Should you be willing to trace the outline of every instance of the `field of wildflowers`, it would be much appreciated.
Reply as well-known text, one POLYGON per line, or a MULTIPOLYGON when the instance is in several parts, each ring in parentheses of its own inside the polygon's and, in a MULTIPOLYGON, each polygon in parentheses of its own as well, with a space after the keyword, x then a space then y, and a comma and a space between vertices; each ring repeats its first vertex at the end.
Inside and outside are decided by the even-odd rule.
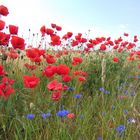
MULTIPOLYGON (((58 34, 63 28, 53 23, 50 27, 42 26, 40 29, 41 37, 36 46, 23 38, 18 36, 18 25, 6 25, 5 21, 1 18, 0 21, 0 140, 140 140, 140 81, 140 51, 138 48, 138 37, 135 35, 133 39, 129 41, 128 38, 129 34, 124 32, 123 36, 112 40, 112 37, 97 37, 93 39, 87 38, 81 33, 75 35, 71 32, 68 32, 62 36, 58 34)), ((8 8, 0 4, 0 15, 3 17, 9 14, 8 8)), ((32 37, 36 36, 34 33, 32 37)))

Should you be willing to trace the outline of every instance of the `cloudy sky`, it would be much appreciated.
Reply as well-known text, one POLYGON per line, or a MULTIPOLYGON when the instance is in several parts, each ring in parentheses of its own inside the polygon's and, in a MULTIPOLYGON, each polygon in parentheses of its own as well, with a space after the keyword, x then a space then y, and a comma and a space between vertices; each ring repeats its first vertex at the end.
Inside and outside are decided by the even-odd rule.
POLYGON ((49 29, 51 23, 55 23, 58 25, 62 26, 64 32, 71 31, 75 33, 80 32, 84 33, 91 29, 91 36, 103 36, 101 35, 110 36, 119 36, 123 34, 123 32, 127 32, 134 36, 135 34, 139 35, 140 31, 140 22, 139 18, 140 8, 140 0, 0 0, 1 4, 2 4, 8 7, 10 14, 2 19, 8 24, 13 24, 19 26, 19 34, 26 35, 30 27, 32 32, 37 33, 42 25, 46 25, 49 29))

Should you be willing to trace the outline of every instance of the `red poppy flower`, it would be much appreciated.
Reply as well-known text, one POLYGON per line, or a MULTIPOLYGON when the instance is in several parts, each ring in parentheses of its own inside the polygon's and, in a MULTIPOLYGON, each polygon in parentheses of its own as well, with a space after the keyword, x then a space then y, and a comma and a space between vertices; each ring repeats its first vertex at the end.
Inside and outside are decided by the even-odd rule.
POLYGON ((118 39, 118 42, 124 41, 123 40, 120 36, 118 39))
POLYGON ((112 48, 114 49, 118 49, 118 47, 120 46, 116 45, 112 48))
POLYGON ((108 41, 108 45, 113 46, 114 45, 113 41, 109 40, 111 41, 108 41))
POLYGON ((57 80, 54 80, 50 82, 47 86, 48 89, 51 90, 62 90, 63 89, 62 84, 63 83, 58 83, 57 80))
POLYGON ((85 81, 87 79, 85 77, 81 76, 79 76, 78 79, 80 81, 85 81))
POLYGON ((23 50, 25 49, 25 46, 24 39, 17 36, 12 36, 11 43, 14 49, 18 49, 16 48, 23 50))
POLYGON ((126 36, 130 35, 128 33, 124 33, 124 36, 128 37, 126 36))
POLYGON ((128 46, 128 42, 126 41, 124 42, 123 43, 122 41, 121 46, 126 47, 127 44, 128 46))
POLYGON ((79 41, 81 40, 81 36, 80 35, 76 35, 75 38, 78 42, 79 41))
POLYGON ((93 48, 93 44, 91 43, 87 43, 89 44, 86 44, 88 48, 93 48))
POLYGON ((18 26, 13 25, 9 25, 9 30, 10 34, 14 34, 17 35, 18 33, 18 26))
POLYGON ((46 32, 46 28, 45 25, 40 28, 40 32, 42 33, 42 36, 44 36, 46 32))
POLYGON ((88 48, 84 48, 85 53, 86 52, 89 52, 90 49, 88 48))
POLYGON ((10 85, 13 85, 14 81, 13 79, 9 79, 9 78, 5 76, 4 78, 3 76, 2 83, 10 85))
POLYGON ((56 35, 52 35, 54 36, 51 36, 51 42, 52 40, 51 45, 55 46, 56 45, 60 45, 61 43, 60 37, 56 35))
POLYGON ((24 82, 24 86, 27 88, 35 88, 38 84, 40 80, 39 78, 38 78, 34 75, 30 76, 24 76, 23 78, 24 82))
POLYGON ((109 37, 105 40, 110 41, 111 37, 109 37))
POLYGON ((136 51, 136 54, 139 55, 140 55, 140 51, 136 51))
POLYGON ((52 28, 56 28, 56 24, 53 24, 52 22, 51 26, 52 28))
POLYGON ((6 73, 5 74, 4 69, 2 65, 0 65, 0 76, 4 76, 6 73))
POLYGON ((61 65, 57 66, 57 74, 62 75, 67 75, 68 74, 70 70, 69 67, 63 64, 59 64, 61 65))
POLYGON ((74 57, 73 56, 72 61, 73 59, 72 64, 76 65, 82 63, 83 61, 83 59, 79 57, 74 57))
POLYGON ((121 47, 119 47, 118 49, 118 53, 119 51, 120 53, 123 52, 123 48, 121 47))
POLYGON ((67 90, 68 88, 67 84, 66 86, 65 84, 63 87, 63 90, 67 90))
POLYGON ((69 51, 66 49, 65 48, 62 52, 63 55, 67 55, 69 51))
POLYGON ((117 45, 120 43, 118 42, 120 41, 116 40, 113 42, 117 45))
POLYGON ((4 46, 9 44, 10 35, 8 34, 6 34, 2 32, 0 32, 0 45, 4 45, 4 46))
POLYGON ((100 50, 106 50, 106 45, 105 44, 101 44, 100 46, 100 50))
POLYGON ((54 90, 62 90, 63 89, 62 84, 63 83, 57 83, 55 86, 54 90))
POLYGON ((5 22, 2 20, 0 20, 0 30, 3 30, 5 26, 5 22))
POLYGON ((78 33, 78 37, 79 35, 81 38, 82 34, 83 33, 78 33))
POLYGON ((74 74, 75 76, 81 74, 83 72, 81 70, 77 70, 73 72, 73 76, 74 74))
POLYGON ((11 47, 8 54, 7 54, 9 58, 10 56, 10 59, 14 59, 18 58, 19 54, 12 48, 11 47))
POLYGON ((0 96, 3 96, 6 100, 9 96, 9 95, 15 92, 15 90, 11 87, 14 82, 14 80, 10 79, 7 77, 3 77, 2 79, 2 83, 0 85, 0 96))
POLYGON ((50 82, 47 86, 48 89, 50 90, 54 90, 55 88, 56 83, 57 85, 57 80, 54 80, 50 82))
POLYGON ((85 72, 83 71, 79 74, 82 76, 87 77, 89 75, 85 72))
POLYGON ((135 37, 134 42, 138 42, 138 39, 136 38, 135 37))
POLYGON ((34 59, 34 58, 42 56, 41 55, 40 50, 37 48, 29 48, 31 49, 27 49, 26 52, 26 56, 30 58, 30 59, 34 59))
POLYGON ((38 57, 36 57, 30 60, 33 62, 38 62, 39 63, 43 60, 41 58, 37 56, 38 57))
POLYGON ((78 75, 86 77, 87 75, 87 73, 81 70, 77 70, 73 72, 73 75, 77 76, 78 75))
POLYGON ((71 47, 77 46, 79 43, 79 41, 75 40, 73 40, 71 45, 73 46, 71 47))
POLYGON ((47 28, 46 31, 47 35, 53 35, 54 31, 55 30, 51 29, 47 28))
POLYGON ((119 62, 119 59, 116 57, 114 57, 113 60, 115 62, 119 62))
POLYGON ((98 43, 98 41, 96 40, 92 40, 92 44, 95 45, 99 44, 98 43))
POLYGON ((46 50, 44 49, 38 49, 39 51, 39 56, 43 56, 44 58, 46 50))
POLYGON ((66 34, 61 38, 67 40, 68 38, 67 34, 66 34))
POLYGON ((53 101, 58 101, 60 99, 61 95, 61 93, 59 92, 53 92, 51 97, 53 101))
POLYGON ((0 86, 0 96, 3 96, 6 100, 9 96, 10 95, 12 94, 16 91, 10 86, 12 85, 6 85, 3 83, 1 83, 0 86))
POLYGON ((0 14, 4 16, 7 16, 9 13, 8 8, 3 5, 0 5, 0 14))
POLYGON ((72 37, 73 33, 71 32, 67 32, 67 37, 70 38, 72 37))
POLYGON ((63 30, 62 29, 62 27, 58 26, 56 26, 56 30, 59 31, 63 30))
MULTIPOLYGON (((102 43, 103 39, 102 41, 102 38, 97 37, 95 43, 96 41, 96 44, 102 43)), ((108 40, 108 39, 107 38, 107 40, 108 40)))
POLYGON ((135 47, 136 45, 133 43, 129 43, 127 47, 125 48, 130 49, 131 49, 135 47))
POLYGON ((67 75, 63 75, 65 76, 62 76, 62 81, 65 82, 70 82, 71 78, 72 80, 71 76, 67 75))
POLYGON ((36 69, 38 67, 35 65, 31 65, 27 63, 24 64, 24 65, 27 69, 32 70, 36 69))
POLYGON ((46 58, 47 63, 52 64, 56 62, 56 58, 55 60, 54 56, 50 55, 47 55, 46 58))
POLYGON ((10 58, 11 59, 17 59, 19 55, 17 54, 19 53, 13 52, 9 52, 8 55, 10 58))
POLYGON ((75 117, 75 114, 74 113, 70 113, 67 115, 67 119, 68 117, 70 119, 75 117))
POLYGON ((44 69, 43 74, 44 75, 49 78, 52 78, 55 73, 56 66, 48 66, 44 69))
POLYGON ((136 34, 134 37, 134 42, 138 42, 138 39, 136 34))
POLYGON ((85 38, 81 38, 80 42, 82 43, 86 43, 87 41, 87 39, 85 38))

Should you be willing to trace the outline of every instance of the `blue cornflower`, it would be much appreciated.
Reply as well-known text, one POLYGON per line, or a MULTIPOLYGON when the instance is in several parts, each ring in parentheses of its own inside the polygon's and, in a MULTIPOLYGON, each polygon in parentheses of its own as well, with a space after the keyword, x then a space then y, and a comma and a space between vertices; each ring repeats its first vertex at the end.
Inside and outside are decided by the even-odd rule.
POLYGON ((55 114, 59 117, 63 117, 67 116, 70 112, 69 110, 61 110, 59 111, 55 114))
POLYGON ((99 87, 99 91, 103 92, 105 94, 110 94, 110 91, 105 90, 102 86, 100 89, 99 87))
POLYGON ((73 92, 75 89, 72 87, 68 87, 67 90, 73 92))
POLYGON ((121 132, 123 132, 125 130, 125 126, 123 125, 119 125, 116 129, 116 131, 121 132))
POLYGON ((104 93, 105 94, 110 94, 110 91, 105 90, 104 93))
POLYGON ((73 97, 77 99, 78 99, 82 97, 82 94, 77 94, 73 97))
POLYGON ((106 90, 102 87, 98 89, 102 92, 103 92, 106 90))
POLYGON ((43 119, 49 118, 51 115, 51 113, 49 112, 47 113, 42 113, 41 116, 43 119))
POLYGON ((134 92, 130 93, 130 96, 135 96, 136 94, 137 93, 134 92))
POLYGON ((135 78, 140 79, 140 76, 135 76, 135 78))
POLYGON ((129 92, 127 90, 123 92, 125 93, 123 94, 128 95, 129 92))
POLYGON ((35 117, 35 115, 33 114, 27 114, 26 118, 30 120, 34 119, 35 117))
POLYGON ((125 109, 122 111, 126 114, 129 112, 127 111, 129 110, 125 109))
POLYGON ((103 138, 102 137, 98 137, 97 140, 103 140, 103 138))
POLYGON ((136 122, 134 118, 130 118, 126 121, 129 123, 135 123, 136 122))
POLYGON ((117 107, 115 105, 112 105, 112 110, 113 110, 117 107))

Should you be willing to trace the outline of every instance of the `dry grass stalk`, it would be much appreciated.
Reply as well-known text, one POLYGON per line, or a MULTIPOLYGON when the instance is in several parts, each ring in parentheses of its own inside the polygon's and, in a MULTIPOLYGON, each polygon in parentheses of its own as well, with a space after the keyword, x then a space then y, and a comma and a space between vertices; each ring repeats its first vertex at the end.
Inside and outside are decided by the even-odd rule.
POLYGON ((106 76, 106 59, 103 57, 101 65, 102 69, 102 85, 103 87, 105 82, 106 76))

